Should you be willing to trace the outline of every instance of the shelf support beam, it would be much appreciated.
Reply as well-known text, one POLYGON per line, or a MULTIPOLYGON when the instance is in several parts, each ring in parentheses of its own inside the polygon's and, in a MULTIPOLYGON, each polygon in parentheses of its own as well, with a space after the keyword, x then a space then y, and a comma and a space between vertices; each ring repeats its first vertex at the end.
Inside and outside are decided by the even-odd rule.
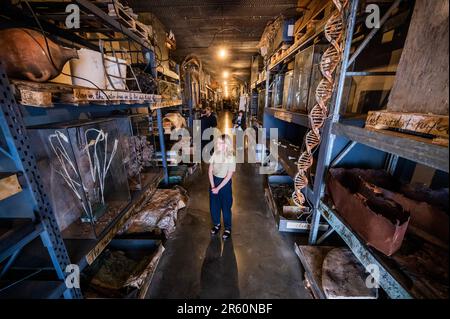
POLYGON ((336 156, 332 162, 331 161, 330 167, 334 167, 340 163, 345 157, 354 147, 357 143, 354 141, 350 142, 349 142, 340 153, 336 156))
POLYGON ((164 181, 165 185, 168 185, 169 183, 168 167, 167 162, 165 145, 164 136, 164 131, 162 121, 162 114, 161 109, 157 109, 156 111, 157 115, 157 121, 159 136, 160 147, 162 162, 164 173, 164 181))
POLYGON ((373 28, 371 31, 356 50, 355 51, 351 57, 348 62, 348 66, 350 66, 356 59, 360 54, 366 47, 372 39, 378 32, 394 11, 399 5, 402 0, 396 0, 391 6, 382 18, 381 17, 379 28, 373 28))
POLYGON ((312 246, 317 243, 317 238, 320 224, 321 214, 319 208, 320 201, 323 196, 325 190, 325 186, 324 182, 326 173, 330 164, 332 151, 336 137, 331 130, 333 124, 339 121, 346 76, 346 71, 349 65, 348 63, 352 44, 354 30, 356 22, 356 17, 358 9, 359 0, 351 0, 347 21, 345 43, 343 57, 341 64, 337 86, 331 105, 332 107, 332 112, 331 117, 328 118, 322 130, 323 139, 319 149, 319 154, 316 173, 313 190, 314 198, 312 205, 313 213, 311 225, 311 230, 309 236, 309 242, 312 246))

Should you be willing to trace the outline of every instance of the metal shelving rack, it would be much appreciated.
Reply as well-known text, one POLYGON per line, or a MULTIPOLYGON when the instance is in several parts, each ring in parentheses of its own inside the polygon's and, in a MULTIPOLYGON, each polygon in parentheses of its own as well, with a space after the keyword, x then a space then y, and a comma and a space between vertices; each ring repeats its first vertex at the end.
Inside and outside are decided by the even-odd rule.
MULTIPOLYGON (((23 173, 27 185, 30 189, 35 213, 37 218, 32 230, 28 233, 20 236, 16 242, 12 242, 10 247, 3 252, 0 261, 10 258, 1 271, 3 275, 13 263, 16 258, 23 247, 34 239, 39 236, 46 248, 61 284, 64 284, 66 277, 65 268, 70 264, 70 260, 60 232, 47 195, 43 189, 40 175, 36 168, 36 163, 35 158, 31 150, 30 140, 25 133, 26 131, 22 115, 13 95, 8 78, 0 62, 0 93, 1 97, 0 102, 1 111, 0 118, 0 124, 8 149, 3 151, 4 154, 8 154, 18 169, 23 173)), ((73 289, 66 289, 64 292, 64 298, 81 298, 81 293, 79 289, 75 288, 73 289)), ((37 283, 35 289, 40 288, 37 283)))
MULTIPOLYGON (((338 214, 325 202, 325 179, 329 168, 333 167, 343 159, 358 143, 386 153, 388 157, 385 168, 390 174, 394 172, 399 158, 404 158, 447 173, 449 172, 449 148, 429 143, 425 139, 413 138, 387 131, 376 131, 342 123, 342 115, 345 110, 344 95, 345 80, 350 77, 363 76, 395 76, 395 72, 353 72, 351 67, 357 58, 370 42, 399 5, 402 0, 395 0, 380 21, 380 28, 371 31, 353 52, 352 46, 359 4, 360 0, 350 0, 348 6, 345 44, 342 61, 337 74, 337 81, 335 91, 330 104, 330 114, 322 129, 322 140, 319 151, 316 171, 312 188, 305 189, 304 194, 312 204, 313 217, 309 239, 309 245, 319 245, 331 234, 335 232, 341 237, 364 267, 371 265, 376 265, 380 271, 379 285, 392 298, 414 298, 415 294, 402 283, 392 269, 378 253, 366 245, 352 229, 342 221, 338 214), (349 141, 341 152, 332 158, 333 149, 337 137, 344 137, 349 141), (332 227, 318 239, 319 226, 321 218, 325 219, 332 227)), ((308 44, 304 42, 282 60, 266 67, 266 87, 265 112, 281 120, 307 127, 309 120, 307 114, 298 114, 280 109, 273 109, 269 107, 270 87, 270 74, 281 63, 291 59, 296 51, 308 44)), ((310 40, 319 35, 317 32, 310 40)))
MULTIPOLYGON (((156 111, 156 121, 159 134, 159 141, 163 165, 162 169, 155 169, 160 173, 153 176, 151 181, 140 191, 134 193, 130 203, 96 240, 90 239, 71 240, 63 239, 39 174, 26 129, 21 107, 16 101, 12 87, 0 62, 0 127, 6 146, 0 148, 0 156, 5 156, 12 161, 22 175, 20 184, 30 191, 34 206, 33 213, 35 220, 25 227, 9 231, 13 236, 8 237, 8 245, 1 246, 0 255, 0 262, 4 262, 4 266, 1 270, 0 277, 9 270, 12 265, 19 264, 25 265, 29 268, 38 269, 48 268, 51 262, 59 281, 43 281, 23 280, 11 284, 6 297, 27 298, 58 298, 62 295, 67 299, 83 297, 80 289, 76 288, 67 289, 65 282, 67 276, 66 267, 71 264, 75 264, 80 267, 80 271, 95 260, 126 220, 131 216, 131 212, 139 205, 143 198, 148 197, 162 180, 167 185, 169 180, 162 121, 162 108, 178 106, 171 103, 151 103, 121 104, 109 101, 106 105, 98 105, 92 104, 83 106, 83 112, 110 112, 116 110, 127 110, 135 108, 147 108, 149 115, 153 119, 152 113, 156 111), (36 239, 40 237, 43 245, 36 239)), ((108 15, 93 2, 84 0, 74 1, 81 7, 86 17, 93 16, 104 26, 103 31, 109 33, 121 33, 127 41, 133 41, 148 50, 153 50, 151 43, 143 40, 119 22, 108 15)), ((50 21, 40 21, 46 31, 79 46, 97 49, 91 42, 75 34, 59 28, 50 21)), ((21 15, 20 20, 26 23, 34 25, 34 19, 21 15)), ((12 17, 20 13, 11 11, 12 17)), ((59 105, 53 109, 59 109, 59 105)), ((71 105, 60 105, 66 107, 71 105)))
MULTIPOLYGON (((318 239, 318 228, 321 217, 325 218, 335 231, 346 243, 360 262, 366 267, 371 264, 377 265, 380 270, 380 285, 391 298, 414 298, 413 294, 405 288, 381 259, 378 253, 369 248, 339 217, 324 201, 325 176, 333 161, 331 155, 335 140, 337 136, 342 136, 351 141, 343 152, 347 152, 358 143, 389 153, 391 158, 386 169, 392 173, 395 168, 398 158, 402 157, 448 173, 449 169, 449 152, 448 148, 419 141, 387 132, 373 131, 340 123, 341 112, 347 106, 343 104, 343 94, 346 77, 356 76, 381 75, 372 72, 356 73, 349 71, 352 64, 374 36, 379 29, 373 29, 351 55, 353 36, 359 0, 351 0, 349 10, 347 22, 345 46, 342 63, 338 74, 339 78, 332 103, 331 115, 323 129, 323 139, 320 147, 316 175, 315 174, 313 193, 314 194, 312 227, 309 237, 309 243, 313 245, 324 241, 325 235, 318 239)), ((400 4, 401 0, 396 0, 382 18, 380 24, 384 24, 391 14, 400 4)))

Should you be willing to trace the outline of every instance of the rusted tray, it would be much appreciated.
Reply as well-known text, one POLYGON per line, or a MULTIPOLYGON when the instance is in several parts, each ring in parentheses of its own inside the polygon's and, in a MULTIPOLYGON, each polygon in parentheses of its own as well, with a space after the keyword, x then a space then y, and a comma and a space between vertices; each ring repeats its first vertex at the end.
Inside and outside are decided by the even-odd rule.
POLYGON ((366 243, 388 256, 392 255, 400 248, 408 226, 410 215, 403 207, 394 201, 383 196, 382 192, 378 190, 376 186, 365 181, 355 171, 343 169, 330 169, 330 177, 327 182, 328 190, 336 208, 338 213, 344 220, 366 243))
POLYGON ((354 169, 346 170, 358 176, 364 181, 375 186, 374 192, 381 192, 384 197, 392 200, 402 206, 404 210, 410 213, 411 217, 408 227, 408 231, 440 247, 448 249, 449 235, 449 204, 448 200, 449 192, 448 188, 432 190, 424 185, 416 184, 407 184, 401 182, 383 170, 365 169, 354 169))

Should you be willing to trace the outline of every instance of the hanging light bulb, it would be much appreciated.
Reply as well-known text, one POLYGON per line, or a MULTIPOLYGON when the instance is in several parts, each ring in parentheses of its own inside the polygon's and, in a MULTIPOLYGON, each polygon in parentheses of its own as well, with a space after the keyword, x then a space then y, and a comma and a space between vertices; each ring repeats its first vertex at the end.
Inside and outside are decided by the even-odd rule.
POLYGON ((226 78, 224 79, 228 78, 229 74, 229 72, 227 71, 223 71, 223 78, 226 78))

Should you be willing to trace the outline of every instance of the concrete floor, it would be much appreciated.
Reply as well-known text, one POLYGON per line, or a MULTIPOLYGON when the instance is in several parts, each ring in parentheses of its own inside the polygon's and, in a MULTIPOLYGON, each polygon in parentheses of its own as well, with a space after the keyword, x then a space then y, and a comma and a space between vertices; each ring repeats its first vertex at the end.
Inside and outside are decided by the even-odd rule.
MULTIPOLYGON (((183 299, 202 298, 311 298, 302 283, 301 265, 293 249, 293 235, 278 233, 274 219, 265 202, 263 176, 259 174, 256 164, 238 164, 233 180, 233 229, 232 240, 223 242, 220 236, 212 237, 209 232, 211 226, 209 208, 207 166, 185 186, 190 194, 190 202, 173 235, 166 243, 166 249, 160 261, 147 296, 151 298, 179 298, 183 299)), ((226 112, 219 115, 219 128, 223 130, 227 126, 231 126, 231 114, 226 112)))

